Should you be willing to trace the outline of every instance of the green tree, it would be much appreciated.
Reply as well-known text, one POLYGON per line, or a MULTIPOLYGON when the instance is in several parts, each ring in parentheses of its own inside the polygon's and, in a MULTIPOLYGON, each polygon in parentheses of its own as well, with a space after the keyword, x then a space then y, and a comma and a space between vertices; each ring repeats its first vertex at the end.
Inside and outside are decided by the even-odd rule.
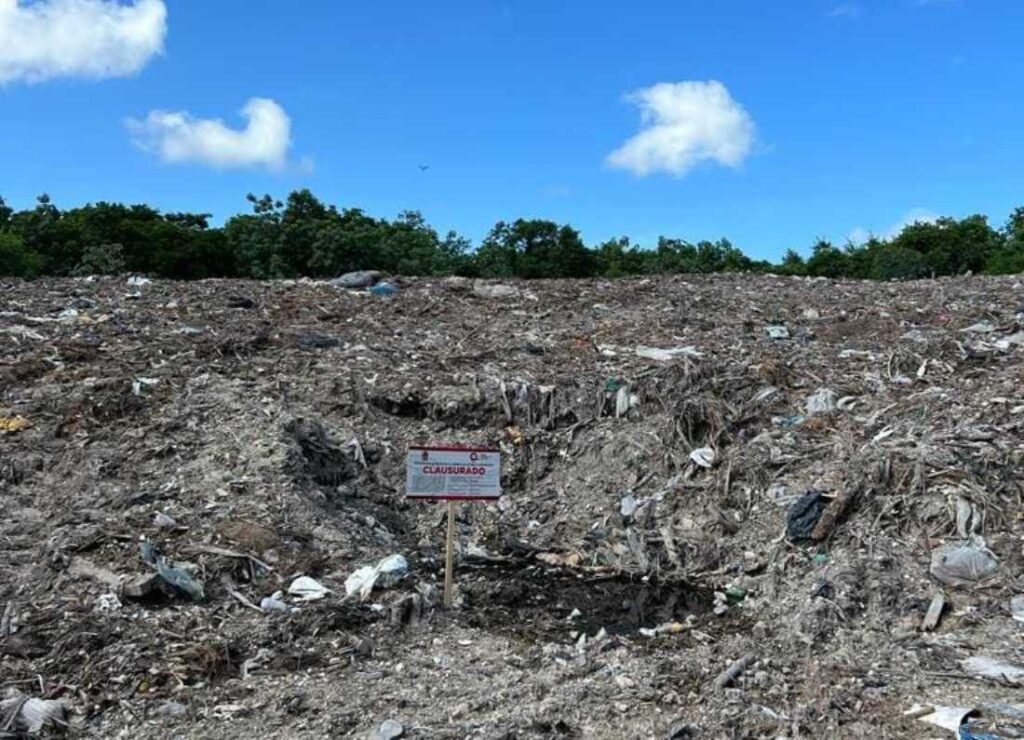
POLYGON ((812 248, 811 257, 806 261, 807 274, 811 276, 835 278, 846 276, 849 272, 848 255, 826 240, 820 239, 812 248))
POLYGON ((477 253, 481 275, 492 277, 557 278, 590 276, 595 274, 597 266, 595 255, 585 247, 577 231, 568 226, 559 225, 551 221, 519 219, 512 223, 498 222, 485 239, 477 253))
POLYGON ((20 237, 10 232, 0 232, 0 276, 9 277, 34 277, 41 272, 43 265, 41 257, 26 246, 20 237))

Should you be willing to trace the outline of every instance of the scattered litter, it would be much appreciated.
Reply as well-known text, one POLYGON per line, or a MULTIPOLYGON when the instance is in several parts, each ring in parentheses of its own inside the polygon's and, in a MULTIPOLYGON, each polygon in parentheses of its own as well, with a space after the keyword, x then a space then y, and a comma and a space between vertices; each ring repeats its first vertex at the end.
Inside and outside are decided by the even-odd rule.
POLYGON ((933 577, 945 584, 952 586, 967 587, 976 585, 995 575, 998 568, 998 558, 979 540, 958 544, 949 544, 941 546, 932 552, 930 571, 933 577))
POLYGON ((992 679, 1006 684, 1019 685, 1024 684, 1024 668, 995 658, 984 656, 973 656, 960 661, 961 666, 969 673, 980 678, 992 679))
POLYGON ((311 333, 302 334, 297 337, 297 343, 300 348, 305 349, 327 349, 339 347, 341 343, 337 338, 321 334, 311 333))
POLYGON ((0 417, 0 432, 7 433, 13 433, 22 431, 30 426, 30 422, 25 418, 19 415, 12 417, 0 417))
POLYGON ((158 379, 150 378, 135 378, 132 383, 132 395, 139 396, 143 395, 145 389, 158 385, 159 381, 158 379))
POLYGON ((349 289, 368 288, 378 282, 383 276, 382 272, 371 270, 365 270, 346 273, 329 281, 332 286, 338 288, 349 289))
POLYGON ((939 706, 941 705, 927 706, 916 704, 904 713, 904 715, 952 732, 957 740, 961 738, 961 728, 974 710, 970 707, 939 706))
POLYGON ((279 591, 268 597, 264 597, 260 602, 260 608, 265 612, 271 612, 290 613, 293 609, 283 601, 284 593, 279 591))
POLYGON ((387 282, 380 282, 369 289, 370 293, 376 296, 383 297, 391 296, 396 294, 400 291, 393 283, 387 282))
POLYGON ((395 554, 382 559, 376 566, 363 566, 348 577, 345 583, 346 595, 350 596, 357 593, 362 601, 368 598, 373 589, 378 586, 385 588, 395 584, 399 580, 408 572, 408 563, 402 555, 395 554))
POLYGON ((1011 599, 1009 607, 1013 618, 1016 621, 1024 623, 1024 595, 1017 594, 1011 599))
POLYGON ((697 350, 694 346, 687 346, 671 348, 666 349, 640 346, 635 349, 635 354, 640 357, 653 360, 660 362, 668 362, 683 357, 695 359, 703 358, 703 354, 697 350))
POLYGON ((996 331, 996 327, 991 321, 981 321, 963 329, 962 331, 966 333, 991 333, 996 331))
POLYGON ((837 395, 833 390, 826 388, 819 388, 816 392, 807 398, 805 404, 805 411, 808 416, 812 416, 831 413, 837 409, 837 395))
POLYGON ((623 526, 627 527, 631 525, 634 516, 638 508, 638 502, 633 494, 629 492, 620 499, 620 512, 623 522, 623 526))
POLYGON ((194 600, 201 601, 205 599, 205 595, 203 585, 184 569, 176 566, 170 565, 162 555, 154 544, 148 541, 143 541, 140 546, 141 556, 143 561, 154 567, 161 578, 177 590, 183 592, 194 600))
POLYGON ((127 284, 129 287, 138 288, 144 287, 151 284, 152 281, 148 278, 141 276, 130 276, 127 280, 127 284))
POLYGON ((807 492, 792 504, 787 515, 786 537, 792 542, 797 543, 812 540, 812 534, 827 505, 826 499, 821 491, 812 490, 807 492))
POLYGON ((45 730, 62 732, 68 728, 67 708, 63 700, 47 700, 31 697, 12 689, 0 703, 0 737, 8 737, 8 732, 21 733, 29 735, 38 735, 45 730))
POLYGON ((300 576, 293 580, 288 589, 288 594, 296 597, 298 601, 305 602, 319 600, 325 598, 331 591, 314 579, 307 576, 300 576))
POLYGON ((782 324, 773 324, 767 326, 765 330, 767 335, 770 340, 785 340, 790 338, 790 332, 787 326, 782 324))
POLYGON ((383 722, 370 736, 370 740, 396 740, 404 736, 405 730, 402 724, 398 721, 389 719, 383 722))
POLYGON ((178 527, 177 521, 172 517, 162 512, 157 512, 154 516, 154 524, 157 528, 164 529, 173 529, 178 527))
POLYGON ((701 467, 709 469, 713 466, 716 459, 716 454, 713 448, 707 447, 703 447, 691 451, 689 458, 692 462, 701 467))
POLYGON ((166 701, 159 706, 154 710, 153 715, 159 718, 168 719, 176 719, 187 715, 188 711, 186 705, 175 701, 166 701))
POLYGON ((932 599, 921 626, 922 631, 933 631, 938 625, 946 604, 945 595, 941 592, 937 592, 932 599))
POLYGON ((107 593, 99 596, 96 603, 95 610, 101 613, 114 613, 120 610, 122 605, 117 595, 113 593, 107 593))

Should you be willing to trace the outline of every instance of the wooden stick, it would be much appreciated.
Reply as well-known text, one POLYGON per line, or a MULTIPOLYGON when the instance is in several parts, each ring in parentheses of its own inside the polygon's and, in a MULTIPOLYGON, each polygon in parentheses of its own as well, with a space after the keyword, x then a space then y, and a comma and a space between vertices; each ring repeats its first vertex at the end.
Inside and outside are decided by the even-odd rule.
POLYGON ((448 515, 446 545, 445 576, 444 591, 444 604, 445 608, 451 608, 453 603, 454 593, 454 548, 455 530, 456 502, 452 500, 448 500, 448 515))

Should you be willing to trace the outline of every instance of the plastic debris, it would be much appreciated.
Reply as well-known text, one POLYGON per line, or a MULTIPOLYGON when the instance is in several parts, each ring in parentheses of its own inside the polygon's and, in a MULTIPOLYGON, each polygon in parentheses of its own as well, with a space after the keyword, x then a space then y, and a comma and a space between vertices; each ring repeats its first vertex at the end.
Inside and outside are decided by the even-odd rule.
POLYGON ((671 348, 659 348, 640 346, 635 349, 635 354, 640 357, 653 360, 660 362, 668 362, 682 357, 698 359, 704 356, 693 346, 687 346, 671 348))
POLYGON ((133 380, 132 385, 132 395, 139 396, 143 395, 145 389, 158 385, 159 381, 158 379, 141 377, 133 380))
POLYGON ((175 529, 178 525, 177 521, 172 517, 162 512, 157 512, 154 516, 154 525, 161 529, 175 529))
POLYGON ((628 492, 620 499, 620 513, 622 517, 624 526, 629 527, 638 508, 638 503, 632 492, 628 492))
POLYGON ((188 712, 187 706, 179 702, 171 701, 166 701, 159 706, 154 710, 153 715, 160 718, 169 719, 175 719, 185 716, 188 712))
POLYGON ((396 740, 404 736, 405 730, 400 722, 390 719, 383 722, 370 736, 370 740, 396 740))
POLYGON ((704 468, 712 468, 716 459, 716 454, 713 448, 707 447, 694 449, 689 455, 689 459, 697 465, 704 468))
POLYGON ((827 504, 822 492, 813 490, 807 492, 792 504, 787 515, 786 537, 792 542, 801 542, 811 540, 813 532, 827 504))
POLYGON ((383 276, 381 272, 373 270, 365 270, 346 273, 328 282, 334 287, 348 289, 367 288, 377 283, 383 276))
POLYGON ((151 284, 152 281, 148 278, 141 276, 132 276, 127 279, 127 286, 135 288, 140 288, 151 284))
POLYGON ((166 582, 177 590, 183 592, 194 600, 201 601, 205 599, 203 584, 181 567, 170 565, 154 544, 148 541, 143 541, 140 546, 141 556, 144 561, 155 568, 158 575, 166 582))
POLYGON ((290 613, 293 609, 283 601, 284 593, 279 591, 268 597, 264 597, 259 604, 260 608, 265 612, 269 612, 290 613))
POLYGON ((940 706, 924 706, 916 704, 903 714, 925 723, 953 732, 956 738, 960 738, 960 729, 970 714, 974 711, 972 707, 940 706))
POLYGON ((318 600, 325 598, 331 591, 311 577, 305 576, 300 576, 293 580, 288 589, 288 594, 294 596, 300 601, 304 602, 318 600))
POLYGON ((1004 683, 1019 685, 1024 684, 1024 667, 1005 662, 995 658, 984 656, 973 656, 960 661, 960 665, 969 673, 978 677, 991 679, 1004 683))
POLYGON ((45 730, 64 731, 68 725, 66 704, 61 700, 46 700, 27 696, 16 690, 11 690, 0 703, 0 719, 4 720, 4 724, 0 727, 0 737, 7 737, 7 732, 21 733, 29 735, 38 735, 45 730))
POLYGON ((991 333, 997 330, 995 326, 991 321, 981 321, 963 329, 962 331, 966 333, 991 333))
POLYGON ((117 595, 113 593, 107 593, 99 595, 95 607, 95 611, 102 613, 114 613, 121 609, 122 605, 117 595))
POLYGON ((790 332, 787 326, 783 324, 773 324, 767 326, 765 330, 767 335, 770 340, 785 340, 790 338, 790 332))
POLYGON ((0 417, 0 432, 7 433, 12 433, 19 432, 30 426, 30 422, 25 418, 20 415, 12 417, 0 417))
POLYGON ((321 334, 311 333, 299 335, 297 338, 298 345, 303 349, 327 349, 339 347, 341 343, 337 338, 321 334))
POLYGON ((376 586, 387 587, 395 583, 408 572, 408 563, 403 556, 396 554, 384 558, 376 566, 363 566, 350 575, 345 581, 346 596, 358 593, 361 600, 366 599, 376 586))
POLYGON ((933 577, 946 585, 964 587, 973 586, 993 576, 998 568, 998 559, 978 538, 964 543, 943 545, 932 552, 930 571, 933 577))
POLYGON ((1015 621, 1024 622, 1024 595, 1015 595, 1011 600, 1009 605, 1012 616, 1015 621))
POLYGON ((805 411, 808 416, 812 416, 831 413, 837 409, 837 395, 833 390, 826 388, 820 388, 805 400, 805 411))
POLYGON ((376 296, 383 297, 391 296, 397 294, 399 291, 398 287, 389 282, 380 282, 369 289, 370 293, 376 296))

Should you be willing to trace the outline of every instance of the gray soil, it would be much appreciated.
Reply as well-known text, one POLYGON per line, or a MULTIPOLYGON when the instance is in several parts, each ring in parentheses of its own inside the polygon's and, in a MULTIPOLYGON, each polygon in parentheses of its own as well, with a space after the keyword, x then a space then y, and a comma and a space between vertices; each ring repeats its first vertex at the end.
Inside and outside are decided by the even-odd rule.
MULTIPOLYGON (((1024 457, 1024 288, 1017 279, 972 277, 894 284, 741 276, 510 283, 508 289, 462 280, 402 280, 398 295, 386 299, 315 282, 159 281, 135 289, 121 279, 0 281, 0 431, 0 568, 0 696, 61 700, 74 737, 369 737, 389 719, 409 738, 598 738, 955 737, 906 713, 916 705, 976 708, 1019 700, 1024 673, 977 678, 963 661, 976 655, 1024 666, 1023 632, 1009 605, 1022 586, 1021 462, 1024 457), (406 447, 430 442, 495 445, 503 450, 503 499, 459 506, 456 606, 441 608, 445 508, 404 499, 406 447), (934 549, 963 542, 989 549, 999 562, 990 577, 951 586, 929 572, 934 549), (344 594, 349 574, 394 552, 408 559, 408 574, 362 601, 344 594), (304 574, 331 590, 289 614, 263 612, 258 604, 304 574), (203 588, 201 601, 166 583, 139 554, 144 539, 203 588), (936 627, 921 625, 936 593, 946 600, 936 627), (683 348, 672 357, 653 358, 641 348, 683 348), (768 325, 786 325, 788 338, 770 339, 768 325), (622 500, 631 496, 637 510, 624 517, 622 500), (743 657, 742 671, 718 677, 743 657)), ((0 738, 24 734, 16 704, 7 703, 0 738)), ((1006 711, 990 720, 1002 737, 1021 737, 1006 711)))

